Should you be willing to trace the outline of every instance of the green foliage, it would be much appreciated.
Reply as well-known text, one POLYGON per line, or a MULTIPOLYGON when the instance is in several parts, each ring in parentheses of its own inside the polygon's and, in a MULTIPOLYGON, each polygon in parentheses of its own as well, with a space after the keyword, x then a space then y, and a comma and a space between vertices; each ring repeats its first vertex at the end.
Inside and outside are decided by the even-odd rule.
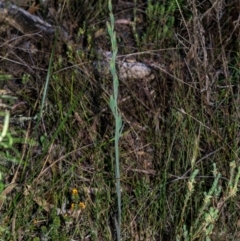
POLYGON ((14 144, 19 143, 21 143, 23 140, 20 138, 13 138, 10 132, 9 132, 10 112, 8 111, 4 112, 6 113, 1 113, 1 115, 5 116, 3 127, 2 131, 0 135, 0 160, 2 161, 0 165, 0 166, 4 166, 3 163, 7 164, 7 162, 11 162, 15 163, 19 162, 19 152, 15 149, 14 144))
POLYGON ((24 74, 22 78, 22 83, 25 84, 29 83, 29 82, 31 79, 31 75, 29 74, 24 74))
MULTIPOLYGON (((213 206, 213 201, 219 200, 221 194, 223 190, 219 184, 219 180, 221 176, 216 167, 215 162, 213 165, 213 170, 214 180, 211 187, 208 192, 204 192, 204 198, 202 201, 202 206, 197 210, 194 221, 192 221, 189 230, 187 227, 186 221, 182 221, 187 217, 186 207, 190 204, 190 199, 194 191, 194 187, 196 184, 194 180, 198 171, 193 172, 192 176, 188 182, 188 191, 185 197, 184 206, 183 211, 182 209, 181 215, 180 222, 178 226, 177 236, 176 240, 182 240, 183 237, 185 241, 200 240, 211 240, 210 238, 214 228, 219 216, 219 207, 213 206)), ((237 186, 236 186, 239 181, 240 172, 240 168, 238 168, 237 174, 235 174, 236 164, 235 162, 230 162, 230 179, 228 183, 228 188, 225 192, 222 201, 223 203, 231 197, 236 196, 237 186)))
POLYGON ((13 78, 13 76, 11 75, 4 74, 0 74, 0 81, 5 80, 9 80, 13 78))
POLYGON ((177 5, 175 0, 165 1, 159 1, 149 0, 148 3, 146 11, 147 25, 146 30, 142 38, 143 43, 154 43, 157 45, 161 45, 169 41, 171 42, 173 38, 174 30, 175 17, 174 14, 175 13, 177 9, 177 5))
MULTIPOLYGON (((64 1, 60 13, 66 24, 73 25, 71 41, 64 43, 62 52, 61 41, 57 41, 56 53, 52 52, 46 77, 46 59, 37 61, 36 83, 34 73, 26 73, 18 78, 24 83, 24 90, 28 90, 29 84, 37 95, 30 93, 28 113, 35 115, 40 111, 38 122, 32 117, 27 125, 12 122, 15 116, 10 117, 8 112, 2 114, 3 123, 0 135, 0 163, 23 160, 25 165, 12 166, 10 174, 8 166, 2 166, 0 174, 0 193, 7 187, 4 182, 12 180, 12 176, 16 174, 16 181, 22 184, 9 194, 1 210, 0 235, 3 240, 97 240, 134 240, 194 240, 205 241, 214 240, 213 236, 216 228, 224 226, 224 232, 230 233, 233 237, 222 240, 234 240, 235 225, 238 220, 237 204, 239 197, 238 191, 240 172, 238 165, 239 155, 239 51, 229 51, 217 41, 215 34, 220 33, 204 23, 213 19, 214 25, 217 18, 209 16, 218 10, 210 6, 202 19, 200 13, 195 18, 205 31, 204 39, 194 36, 196 43, 190 37, 194 29, 194 11, 191 11, 193 1, 186 4, 187 12, 183 6, 183 1, 172 0, 127 1, 64 1), (153 68, 155 80, 136 79, 119 80, 116 62, 124 64, 129 60, 127 56, 137 56, 137 61, 146 63, 153 68), (95 67, 91 64, 96 62, 96 56, 89 52, 97 52, 96 46, 112 52, 111 61, 103 60, 100 54, 98 59, 111 74, 112 81, 101 74, 95 75, 95 67), (65 214, 45 210, 36 197, 62 210, 68 210, 65 214), (119 28, 128 31, 126 35, 132 40, 134 33, 135 43, 125 50, 124 36, 119 37, 119 28), (199 42, 192 60, 188 63, 185 58, 191 50, 188 46, 199 42), (24 196, 23 191, 28 184, 34 188, 33 196, 24 196), (109 38, 104 35, 106 28, 111 39, 111 49, 105 47, 109 38), (69 187, 76 187, 84 193, 69 193, 69 187), (84 207, 75 217, 72 211, 79 211, 79 203, 84 207), (223 222, 222 213, 229 218, 228 223, 223 222), (204 43, 208 43, 213 47, 204 49, 204 43), (118 46, 125 55, 119 56, 118 46), (28 141, 19 138, 24 133, 28 141), (103 35, 96 37, 98 29, 103 35), (142 18, 147 21, 138 23, 142 18), (172 50, 167 52, 170 44, 172 50), (117 24, 114 19, 121 20, 117 24), (119 11, 120 5, 125 6, 119 11), (127 11, 131 18, 125 15, 127 11)), ((14 112, 15 99, 10 99, 7 108, 14 112)), ((231 37, 235 37, 233 25, 226 42, 231 42, 231 37)), ((206 4, 197 6, 197 12, 203 13, 206 4)), ((0 80, 9 80, 14 78, 10 75, 0 76, 0 80)), ((229 21, 219 26, 225 28, 229 21)), ((25 101, 25 96, 20 96, 19 100, 25 101)), ((36 59, 32 53, 33 63, 36 59)), ((50 50, 45 48, 42 52, 50 50)))

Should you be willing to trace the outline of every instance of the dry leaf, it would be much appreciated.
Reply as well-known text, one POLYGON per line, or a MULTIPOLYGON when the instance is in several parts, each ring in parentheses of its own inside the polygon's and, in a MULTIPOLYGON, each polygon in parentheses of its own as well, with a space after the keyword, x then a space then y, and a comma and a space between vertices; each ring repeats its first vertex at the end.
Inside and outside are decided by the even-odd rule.
POLYGON ((30 14, 34 14, 36 11, 40 9, 40 4, 38 4, 35 2, 34 1, 30 7, 29 7, 28 11, 30 14))
POLYGON ((0 211, 5 201, 7 196, 18 184, 16 183, 12 183, 8 185, 3 191, 0 195, 0 211))

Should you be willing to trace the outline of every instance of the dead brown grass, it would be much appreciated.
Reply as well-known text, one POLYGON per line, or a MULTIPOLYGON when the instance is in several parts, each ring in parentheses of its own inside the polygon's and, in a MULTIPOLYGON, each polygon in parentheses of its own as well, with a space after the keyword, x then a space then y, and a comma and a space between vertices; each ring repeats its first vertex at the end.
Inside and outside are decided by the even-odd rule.
MULTIPOLYGON (((196 217, 203 201, 204 193, 210 189, 213 181, 212 163, 216 163, 218 170, 223 175, 219 184, 222 188, 221 197, 213 197, 211 205, 219 209, 219 215, 212 233, 212 240, 239 240, 238 194, 222 204, 230 176, 229 162, 233 160, 239 165, 239 50, 239 1, 171 1, 176 5, 174 10, 164 12, 165 19, 147 16, 147 2, 138 0, 133 3, 123 1, 113 2, 120 57, 129 61, 138 61, 151 68, 155 79, 131 79, 120 81, 119 92, 119 106, 124 124, 123 132, 120 142, 122 197, 122 230, 122 240, 176 240, 176 235, 183 235, 182 226, 190 227, 196 217), (180 220, 183 205, 187 190, 187 182, 193 169, 199 169, 195 193, 186 209, 184 220, 180 220), (163 26, 168 24, 170 31, 165 36, 162 32, 163 26), (168 22, 168 18, 174 18, 173 26, 168 22), (193 158, 197 159, 192 167, 193 158), (161 32, 160 38, 155 32, 161 32)), ((6 187, 3 193, 6 199, 1 205, 1 234, 7 240, 46 240, 115 240, 116 199, 114 181, 113 148, 113 118, 108 105, 109 97, 112 92, 112 80, 107 76, 99 75, 93 64, 97 57, 99 48, 109 52, 110 42, 105 25, 108 18, 107 4, 103 1, 74 1, 64 2, 61 9, 50 0, 48 6, 44 6, 36 12, 47 21, 63 26, 71 37, 71 44, 58 39, 49 88, 42 118, 37 128, 36 114, 39 110, 53 43, 48 39, 39 38, 38 35, 21 34, 15 29, 9 26, 1 27, 0 52, 0 70, 2 74, 11 74, 13 79, 0 82, 0 89, 15 99, 4 99, 11 112, 11 121, 10 130, 13 136, 22 139, 14 147, 18 150, 20 163, 16 164, 6 162, 6 156, 0 157, 5 169, 3 181, 6 187), (77 206, 80 201, 87 206, 83 210, 77 206), (77 188, 79 196, 73 196, 72 188, 77 188)), ((202 229, 197 240, 205 240, 205 233, 202 229)), ((163 1, 163 5, 168 9, 167 1, 163 1)))

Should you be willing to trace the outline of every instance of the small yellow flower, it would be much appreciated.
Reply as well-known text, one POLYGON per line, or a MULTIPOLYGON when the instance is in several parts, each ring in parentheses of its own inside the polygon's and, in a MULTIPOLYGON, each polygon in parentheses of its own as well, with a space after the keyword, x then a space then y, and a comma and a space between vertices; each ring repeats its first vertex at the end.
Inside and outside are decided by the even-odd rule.
POLYGON ((71 205, 70 209, 71 211, 74 210, 75 206, 74 202, 73 204, 72 202, 71 205))
POLYGON ((85 203, 84 202, 80 202, 79 205, 80 209, 85 209, 86 207, 85 203))
POLYGON ((77 195, 78 194, 78 190, 75 188, 72 189, 72 194, 75 195, 77 195))

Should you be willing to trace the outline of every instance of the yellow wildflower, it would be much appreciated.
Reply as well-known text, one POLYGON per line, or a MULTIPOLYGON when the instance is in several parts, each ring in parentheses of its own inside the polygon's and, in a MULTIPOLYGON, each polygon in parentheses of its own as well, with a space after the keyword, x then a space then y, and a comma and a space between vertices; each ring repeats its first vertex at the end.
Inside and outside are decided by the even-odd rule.
POLYGON ((78 190, 75 188, 72 189, 72 194, 75 195, 77 195, 78 194, 78 190))
POLYGON ((86 207, 85 203, 84 202, 80 202, 79 205, 80 209, 85 209, 86 207))
POLYGON ((72 203, 71 204, 70 210, 73 211, 75 207, 75 205, 76 204, 72 203))

